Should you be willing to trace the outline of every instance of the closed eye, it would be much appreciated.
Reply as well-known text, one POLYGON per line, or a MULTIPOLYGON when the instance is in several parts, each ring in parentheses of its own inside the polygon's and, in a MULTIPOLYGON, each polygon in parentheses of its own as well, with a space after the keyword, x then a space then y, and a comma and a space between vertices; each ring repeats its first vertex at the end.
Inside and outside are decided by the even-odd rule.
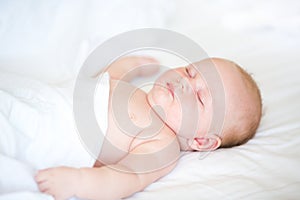
POLYGON ((190 75, 189 68, 187 66, 185 69, 186 74, 191 78, 191 73, 190 75))
POLYGON ((197 92, 197 97, 199 101, 202 105, 203 107, 204 105, 204 104, 202 100, 202 98, 200 94, 200 91, 197 92))
POLYGON ((191 78, 195 78, 197 72, 192 68, 191 67, 187 67, 185 68, 187 75, 191 78))

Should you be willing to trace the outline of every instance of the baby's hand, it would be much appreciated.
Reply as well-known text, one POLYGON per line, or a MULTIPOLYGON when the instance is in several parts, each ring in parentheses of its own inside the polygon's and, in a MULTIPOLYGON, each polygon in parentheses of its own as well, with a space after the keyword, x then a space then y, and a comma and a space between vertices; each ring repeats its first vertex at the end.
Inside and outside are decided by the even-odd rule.
POLYGON ((109 65, 107 70, 113 78, 117 79, 121 79, 124 81, 130 81, 135 78, 139 76, 149 76, 153 75, 158 72, 160 68, 159 65, 159 61, 151 57, 139 56, 127 56, 129 57, 124 57, 117 60, 110 65, 109 65))
POLYGON ((38 185, 38 187, 41 192, 49 194, 53 196, 56 200, 60 200, 69 198, 73 196, 74 196, 77 191, 78 185, 80 181, 80 173, 79 169, 68 167, 54 167, 56 168, 51 168, 38 171, 37 176, 36 174, 35 179, 38 185))

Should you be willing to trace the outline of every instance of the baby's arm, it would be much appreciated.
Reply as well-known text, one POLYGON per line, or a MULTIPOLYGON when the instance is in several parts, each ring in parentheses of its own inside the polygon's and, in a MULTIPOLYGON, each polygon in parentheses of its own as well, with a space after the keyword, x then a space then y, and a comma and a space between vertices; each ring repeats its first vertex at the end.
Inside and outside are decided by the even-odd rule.
MULTIPOLYGON (((82 176, 81 183, 81 188, 77 192, 78 197, 90 199, 118 199, 127 197, 137 192, 142 190, 149 185, 170 172, 175 166, 178 158, 179 152, 179 147, 177 150, 176 147, 173 149, 177 156, 170 160, 174 161, 165 166, 160 166, 160 169, 157 169, 152 172, 147 173, 144 171, 141 172, 140 166, 145 165, 145 166, 157 163, 158 165, 168 159, 162 157, 167 155, 161 156, 155 155, 147 161, 145 163, 145 160, 135 161, 129 156, 124 159, 116 165, 111 165, 99 168, 81 168, 81 175, 82 176)), ((151 144, 147 144, 140 147, 136 149, 131 153, 138 154, 143 154, 147 153, 149 149, 151 144)))
POLYGON ((179 147, 177 141, 166 145, 166 142, 156 140, 145 143, 135 148, 134 150, 118 163, 114 165, 105 166, 98 168, 81 168, 79 169, 63 167, 57 168, 53 168, 42 171, 37 175, 36 180, 39 184, 39 187, 41 191, 51 194, 57 199, 63 199, 68 198, 74 195, 80 198, 89 199, 118 199, 126 197, 144 189, 147 186, 168 173, 175 167, 176 161, 179 155, 179 147), (154 163, 157 165, 153 172, 145 173, 143 166, 146 167, 154 163), (144 159, 136 159, 136 154, 143 155, 152 155, 144 159), (168 147, 167 151, 161 148, 163 147, 168 147), (165 163, 166 160, 170 160, 170 162, 165 163))
POLYGON ((139 76, 146 76, 151 75, 157 72, 159 69, 158 61, 153 58, 149 57, 135 56, 129 56, 117 60, 107 67, 106 69, 109 73, 112 78, 114 79, 126 81, 130 81, 136 77, 139 76))

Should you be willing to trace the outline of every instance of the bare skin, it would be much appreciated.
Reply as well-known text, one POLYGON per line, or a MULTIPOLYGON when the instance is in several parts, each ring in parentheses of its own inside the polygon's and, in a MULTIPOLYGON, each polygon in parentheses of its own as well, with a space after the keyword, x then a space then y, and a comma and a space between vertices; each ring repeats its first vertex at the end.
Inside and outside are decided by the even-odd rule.
MULTIPOLYGON (((66 199, 75 196, 87 199, 117 199, 127 197, 138 191, 142 190, 147 186, 168 173, 175 167, 180 150, 175 133, 156 115, 149 115, 151 108, 147 100, 147 94, 143 91, 133 87, 129 83, 114 79, 111 79, 109 111, 112 110, 113 93, 117 87, 121 87, 123 92, 116 97, 119 99, 129 99, 128 94, 133 93, 129 100, 128 114, 131 116, 132 123, 136 124, 140 129, 134 134, 122 131, 113 116, 113 112, 109 112, 109 123, 107 134, 107 142, 104 142, 99 161, 95 163, 94 168, 84 168, 58 167, 40 170, 35 178, 39 188, 43 192, 52 195, 57 199, 66 199), (145 162, 145 159, 150 163, 156 163, 151 169, 135 168, 145 162), (149 137, 149 133, 153 127, 149 126, 154 121, 160 126, 149 137), (150 155, 145 158, 137 159, 134 156, 141 153, 150 155), (110 153, 113 147, 118 147, 121 151, 115 154, 110 153), (167 153, 156 153, 164 150, 166 147, 170 149, 171 154, 167 153), (147 140, 140 136, 144 134, 148 134, 147 140), (145 171, 150 171, 150 173, 145 173, 145 171)), ((136 67, 132 64, 141 65, 143 61, 146 63, 153 62, 153 59, 142 59, 138 57, 122 60, 114 65, 119 66, 121 64, 127 66, 136 67)), ((121 72, 114 73, 115 66, 110 66, 112 78, 117 78, 123 75, 121 72)), ((142 75, 146 74, 145 70, 142 75)), ((119 113, 116 109, 114 112, 119 113)))
MULTIPOLYGON (((146 67, 141 71, 137 70, 124 81, 120 81, 124 74, 142 64, 158 62, 150 58, 130 57, 116 62, 107 69, 111 76, 107 140, 102 145, 102 150, 93 168, 83 168, 57 167, 39 171, 35 179, 41 192, 52 195, 57 199, 66 199, 75 196, 86 199, 118 199, 127 197, 142 190, 150 184, 169 173, 175 166, 181 150, 194 151, 211 151, 217 149, 221 143, 221 139, 218 133, 207 135, 208 130, 213 110, 212 101, 214 97, 210 96, 209 89, 201 77, 191 66, 176 68, 165 73, 157 80, 156 84, 148 94, 126 82, 138 75, 146 75, 155 72, 155 67, 148 71, 146 67), (125 104, 127 119, 131 119, 129 124, 135 124, 136 130, 131 127, 120 127, 119 121, 114 119, 114 113, 124 113, 124 110, 118 110, 113 105, 125 104), (195 109, 197 117, 194 124, 181 124, 181 120, 195 114, 195 109), (185 137, 180 133, 182 126, 187 133, 192 132, 193 136, 185 137), (164 115, 157 109, 156 105, 160 106, 163 110, 164 115), (185 108, 187 112, 185 116, 181 113, 185 108)), ((226 108, 237 114, 242 106, 248 107, 253 102, 247 102, 247 94, 240 74, 232 62, 221 59, 212 59, 221 76, 226 96, 226 108), (237 109, 238 104, 242 105, 237 109)), ((199 66, 208 66, 208 61, 199 61, 199 66)), ((227 114, 227 118, 233 117, 227 114)))

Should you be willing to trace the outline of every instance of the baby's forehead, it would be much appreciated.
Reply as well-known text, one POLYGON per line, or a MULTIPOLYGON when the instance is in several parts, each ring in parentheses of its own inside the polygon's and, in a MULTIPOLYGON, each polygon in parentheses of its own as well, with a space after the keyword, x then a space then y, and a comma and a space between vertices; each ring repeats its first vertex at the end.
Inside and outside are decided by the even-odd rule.
POLYGON ((221 90, 225 90, 225 87, 230 88, 238 84, 238 85, 242 86, 242 75, 239 71, 237 65, 233 62, 224 59, 214 58, 212 59, 207 59, 197 62, 193 63, 189 63, 189 64, 182 67, 175 68, 169 69, 171 70, 179 73, 186 69, 191 70, 198 75, 197 78, 200 77, 204 82, 205 83, 207 88, 212 92, 221 90))
POLYGON ((208 60, 198 62, 187 65, 187 68, 193 68, 200 75, 201 75, 209 84, 210 80, 217 81, 221 81, 224 83, 222 84, 227 84, 226 78, 227 79, 233 79, 237 82, 241 81, 242 75, 242 74, 238 68, 238 66, 234 63, 233 62, 221 59, 214 59, 214 61, 208 60))
POLYGON ((188 65, 187 67, 193 68, 202 78, 205 82, 208 89, 212 97, 216 99, 225 101, 226 96, 226 102, 234 104, 235 98, 239 98, 239 96, 245 96, 246 88, 244 82, 244 78, 238 67, 235 63, 221 59, 214 62, 210 61, 206 61, 202 62, 202 61, 188 65))

